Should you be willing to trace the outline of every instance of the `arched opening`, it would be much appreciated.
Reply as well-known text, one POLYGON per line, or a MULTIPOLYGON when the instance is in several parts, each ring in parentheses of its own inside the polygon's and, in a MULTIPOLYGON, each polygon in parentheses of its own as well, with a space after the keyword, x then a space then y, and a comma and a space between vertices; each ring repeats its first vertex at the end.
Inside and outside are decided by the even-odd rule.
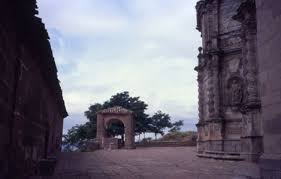
POLYGON ((125 141, 125 126, 123 122, 119 119, 115 118, 111 119, 106 123, 106 136, 109 138, 117 138, 118 140, 118 146, 120 147, 124 147, 125 141))

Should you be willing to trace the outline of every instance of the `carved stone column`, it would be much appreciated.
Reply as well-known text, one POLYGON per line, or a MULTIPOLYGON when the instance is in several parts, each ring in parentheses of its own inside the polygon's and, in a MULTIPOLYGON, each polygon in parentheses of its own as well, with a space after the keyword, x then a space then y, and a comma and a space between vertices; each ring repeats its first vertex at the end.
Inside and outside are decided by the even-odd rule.
POLYGON ((219 85, 220 87, 219 80, 219 59, 218 52, 217 52, 213 54, 212 55, 210 59, 212 61, 210 62, 208 72, 210 80, 209 81, 209 90, 208 88, 209 93, 208 98, 209 96, 209 115, 210 119, 220 119, 220 100, 219 85))
POLYGON ((202 138, 204 131, 203 132, 204 124, 204 97, 203 80, 204 74, 203 69, 205 61, 202 52, 202 47, 199 47, 198 50, 199 50, 198 61, 198 65, 195 69, 198 73, 197 79, 198 83, 198 105, 199 117, 199 121, 197 125, 196 124, 198 133, 197 136, 197 151, 198 153, 202 153, 204 151, 203 146, 203 138, 202 138))
POLYGON ((203 121, 204 113, 204 108, 203 104, 204 100, 203 83, 203 73, 202 69, 204 65, 204 60, 202 52, 202 47, 199 47, 198 64, 198 65, 195 69, 198 73, 197 79, 198 85, 198 102, 199 118, 199 123, 203 121))
POLYGON ((255 3, 251 0, 249 0, 241 4, 237 14, 234 18, 242 23, 242 36, 243 46, 242 50, 243 60, 244 73, 246 84, 245 83, 246 90, 246 94, 244 100, 244 104, 241 109, 243 115, 242 124, 242 133, 241 137, 242 147, 242 154, 247 161, 258 161, 259 158, 262 152, 262 146, 261 123, 261 118, 260 107, 261 109, 260 99, 258 91, 258 77, 257 54, 256 50, 257 46, 256 19, 255 3))
POLYGON ((197 67, 198 75, 199 97, 199 122, 197 126, 198 128, 198 150, 223 150, 222 132, 223 122, 221 118, 220 111, 220 94, 219 59, 220 61, 219 52, 219 46, 218 42, 219 36, 219 6, 220 1, 216 0, 212 0, 208 1, 199 1, 196 6, 197 12, 197 22, 198 20, 197 28, 201 33, 203 41, 203 47, 204 51, 202 54, 202 48, 198 50, 200 51, 198 58, 199 60, 199 66, 197 67), (204 146, 200 144, 204 142, 204 146))

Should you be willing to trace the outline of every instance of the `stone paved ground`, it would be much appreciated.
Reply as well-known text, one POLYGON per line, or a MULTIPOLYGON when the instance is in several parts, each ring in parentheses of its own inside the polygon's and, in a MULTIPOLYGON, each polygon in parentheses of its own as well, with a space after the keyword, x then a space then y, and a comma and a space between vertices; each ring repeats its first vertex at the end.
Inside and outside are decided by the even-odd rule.
POLYGON ((258 165, 244 162, 224 161, 196 158, 195 147, 184 147, 170 148, 141 148, 134 150, 117 150, 107 151, 101 150, 90 153, 61 153, 60 160, 56 169, 56 177, 52 177, 52 179, 159 179, 157 178, 164 179, 246 179, 252 178, 257 179, 259 175, 258 165))

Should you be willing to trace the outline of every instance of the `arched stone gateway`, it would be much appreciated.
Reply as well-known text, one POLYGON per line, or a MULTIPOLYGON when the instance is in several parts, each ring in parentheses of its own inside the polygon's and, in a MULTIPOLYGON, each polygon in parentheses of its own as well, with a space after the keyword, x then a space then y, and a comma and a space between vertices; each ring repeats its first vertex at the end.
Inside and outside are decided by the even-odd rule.
POLYGON ((116 121, 120 121, 122 122, 124 126, 125 136, 125 148, 128 149, 134 149, 135 147, 134 137, 135 125, 135 117, 134 112, 118 106, 110 108, 106 109, 105 109, 98 112, 97 117, 97 139, 99 143, 101 148, 106 148, 107 143, 111 141, 113 142, 112 139, 107 136, 106 131, 108 128, 111 122, 116 121))

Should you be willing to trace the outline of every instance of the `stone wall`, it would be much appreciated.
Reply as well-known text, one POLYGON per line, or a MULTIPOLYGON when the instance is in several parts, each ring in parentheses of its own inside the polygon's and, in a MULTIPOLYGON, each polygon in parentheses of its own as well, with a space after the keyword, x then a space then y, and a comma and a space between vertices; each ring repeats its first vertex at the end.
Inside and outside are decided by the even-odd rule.
POLYGON ((261 158, 262 178, 281 178, 281 81, 281 52, 280 48, 281 36, 280 32, 281 28, 281 1, 267 0, 256 0, 258 25, 258 54, 259 70, 260 72, 259 77, 262 106, 262 112, 263 134, 264 153, 261 158))
POLYGON ((104 138, 103 137, 102 142, 103 149, 110 149, 108 150, 119 149, 121 146, 118 144, 121 143, 121 139, 115 138, 104 138))
POLYGON ((60 151, 60 146, 62 135, 63 119, 67 114, 62 97, 62 93, 57 76, 57 71, 50 46, 48 34, 40 18, 36 17, 36 1, 2 0, 0 8, 0 107, 1 116, 0 121, 0 178, 23 178, 36 172, 35 168, 39 160, 55 154, 60 151))

